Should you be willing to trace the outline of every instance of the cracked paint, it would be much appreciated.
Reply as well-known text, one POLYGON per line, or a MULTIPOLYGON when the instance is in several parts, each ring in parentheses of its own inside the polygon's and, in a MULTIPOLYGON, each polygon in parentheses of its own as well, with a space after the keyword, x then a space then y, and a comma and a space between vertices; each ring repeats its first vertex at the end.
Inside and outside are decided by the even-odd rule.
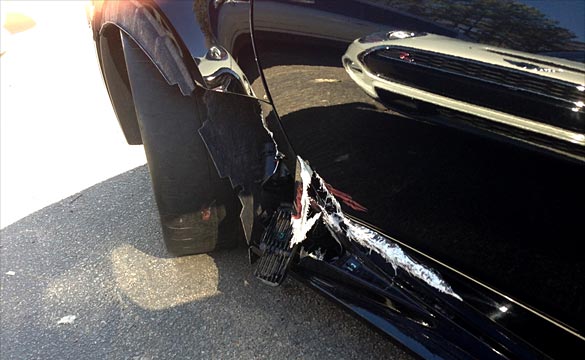
POLYGON ((340 203, 330 191, 324 180, 301 158, 297 157, 300 171, 301 187, 300 200, 296 199, 300 206, 297 216, 292 218, 293 232, 293 239, 290 246, 298 244, 306 239, 307 234, 320 217, 334 238, 343 233, 350 240, 373 252, 377 253, 397 271, 401 270, 406 272, 410 275, 423 281, 430 286, 441 292, 460 300, 463 300, 440 275, 437 271, 419 263, 404 252, 400 246, 387 237, 346 217, 342 211, 340 203), (317 194, 325 194, 324 197, 314 198, 309 195, 309 189, 312 185, 317 194), (309 217, 309 209, 312 205, 321 211, 309 217))
POLYGON ((311 216, 309 216, 309 210, 311 206, 311 199, 309 196, 308 191, 313 174, 312 170, 299 156, 298 158, 300 166, 300 176, 302 181, 300 189, 297 187, 297 205, 296 207, 297 213, 291 217, 291 223, 293 231, 293 236, 290 243, 291 248, 295 245, 300 243, 306 239, 307 234, 313 227, 321 216, 321 212, 311 216))

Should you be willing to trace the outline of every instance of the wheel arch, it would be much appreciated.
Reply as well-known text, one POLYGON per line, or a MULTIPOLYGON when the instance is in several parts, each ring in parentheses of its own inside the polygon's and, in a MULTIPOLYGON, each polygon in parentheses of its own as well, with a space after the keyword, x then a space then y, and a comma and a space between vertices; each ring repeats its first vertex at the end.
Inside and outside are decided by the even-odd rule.
POLYGON ((257 68, 254 56, 250 48, 239 54, 243 37, 251 47, 251 37, 244 32, 249 31, 247 24, 248 5, 241 7, 214 7, 208 4, 206 10, 202 8, 204 2, 172 2, 157 0, 133 0, 129 1, 95 1, 91 23, 102 72, 115 112, 129 144, 141 144, 135 112, 132 105, 132 97, 129 88, 119 33, 123 32, 139 46, 169 84, 178 86, 184 96, 188 96, 198 88, 242 95, 262 101, 266 92, 263 86, 255 87, 256 93, 252 90, 249 80, 257 68), (223 20, 221 26, 216 24, 217 17, 224 19, 235 18, 232 23, 223 20), (233 51, 238 51, 237 60, 232 56, 233 51), (237 63, 244 64, 245 72, 237 63), (219 51, 221 58, 215 58, 219 51), (213 31, 211 23, 215 23, 213 31))
POLYGON ((139 145, 143 143, 136 113, 133 96, 131 91, 121 43, 119 28, 112 25, 103 27, 97 47, 99 56, 98 56, 102 73, 109 97, 121 128, 128 144, 133 145, 139 145))
POLYGON ((204 82, 193 59, 189 56, 189 52, 164 15, 154 4, 136 1, 117 2, 99 2, 92 23, 98 57, 104 80, 115 112, 127 142, 132 145, 142 144, 142 141, 131 91, 120 38, 120 33, 124 33, 138 45, 158 70, 169 85, 175 85, 179 87, 183 95, 188 96, 197 88, 204 88, 204 82))

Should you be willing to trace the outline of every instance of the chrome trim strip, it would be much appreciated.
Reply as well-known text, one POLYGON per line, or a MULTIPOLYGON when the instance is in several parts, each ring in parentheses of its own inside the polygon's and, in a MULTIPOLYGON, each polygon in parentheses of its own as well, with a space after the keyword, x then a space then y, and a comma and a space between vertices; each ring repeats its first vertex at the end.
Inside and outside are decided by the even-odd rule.
POLYGON ((371 73, 363 63, 360 56, 359 56, 363 71, 362 74, 370 78, 371 86, 377 87, 440 106, 445 107, 496 122, 515 127, 521 129, 552 137, 556 139, 576 144, 581 146, 585 146, 585 134, 580 133, 545 124, 502 112, 456 100, 450 98, 389 81, 371 73))
MULTIPOLYGON (((418 63, 415 62, 410 65, 441 72, 443 73, 465 77, 471 79, 480 81, 494 85, 505 87, 512 90, 519 90, 536 95, 544 96, 548 98, 564 102, 571 106, 574 106, 574 102, 570 100, 554 96, 541 92, 521 87, 497 82, 489 79, 473 76, 458 72, 441 68, 418 63)), ((473 60, 453 56, 440 53, 434 53, 435 54, 444 58, 452 58, 461 61, 472 63, 479 66, 488 67, 497 70, 503 70, 515 73, 519 75, 530 77, 535 77, 528 73, 523 71, 519 71, 512 68, 504 68, 473 60)), ((377 49, 379 50, 388 50, 397 49, 416 52, 423 52, 433 56, 433 53, 429 51, 402 46, 384 46, 377 49)), ((372 49, 358 55, 359 61, 364 65, 363 59, 377 50, 372 49)), ((547 81, 553 82, 563 86, 572 86, 577 87, 577 84, 571 84, 550 78, 546 78, 547 81)), ((395 61, 398 59, 388 57, 379 52, 379 56, 395 61)))

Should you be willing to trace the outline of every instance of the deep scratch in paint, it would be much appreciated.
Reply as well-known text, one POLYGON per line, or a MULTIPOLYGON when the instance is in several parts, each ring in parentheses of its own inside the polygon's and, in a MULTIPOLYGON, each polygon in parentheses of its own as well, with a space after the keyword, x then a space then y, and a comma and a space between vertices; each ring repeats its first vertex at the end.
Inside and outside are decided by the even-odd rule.
POLYGON ((344 234, 349 239, 369 250, 377 253, 396 270, 400 269, 423 281, 432 287, 459 300, 463 299, 454 292, 450 285, 445 282, 438 272, 417 262, 403 251, 400 246, 387 237, 348 218, 342 212, 340 203, 328 189, 325 182, 302 158, 298 157, 298 161, 302 183, 302 188, 300 216, 291 219, 293 228, 293 238, 290 246, 300 243, 306 239, 307 234, 315 224, 320 217, 331 233, 335 238, 340 234, 344 234), (314 179, 318 181, 316 192, 326 194, 324 199, 312 199, 309 194, 309 189, 314 179), (309 217, 309 209, 312 203, 320 209, 319 213, 309 217))

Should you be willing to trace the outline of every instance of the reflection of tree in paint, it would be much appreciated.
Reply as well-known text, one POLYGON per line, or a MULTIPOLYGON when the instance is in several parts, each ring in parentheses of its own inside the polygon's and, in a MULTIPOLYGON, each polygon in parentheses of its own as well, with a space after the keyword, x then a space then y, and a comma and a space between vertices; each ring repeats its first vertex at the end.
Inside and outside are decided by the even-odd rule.
POLYGON ((193 11, 198 23, 205 38, 206 44, 208 48, 212 46, 215 43, 212 29, 211 24, 209 17, 209 2, 206 0, 193 0, 193 11))
POLYGON ((403 11, 413 15, 422 17, 457 30, 466 37, 475 41, 486 44, 531 52, 560 51, 580 45, 574 41, 576 36, 570 31, 559 26, 557 21, 551 19, 534 7, 510 0, 369 0, 373 3, 385 5, 393 9, 403 11))

